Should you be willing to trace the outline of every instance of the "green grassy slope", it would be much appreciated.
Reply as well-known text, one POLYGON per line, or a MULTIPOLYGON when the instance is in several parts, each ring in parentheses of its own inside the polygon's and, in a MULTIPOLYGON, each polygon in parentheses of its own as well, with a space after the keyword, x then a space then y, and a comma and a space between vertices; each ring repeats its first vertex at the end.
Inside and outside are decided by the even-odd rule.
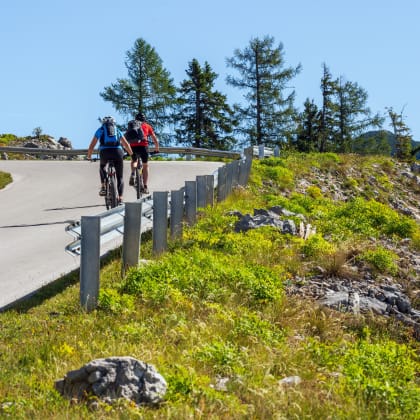
MULTIPOLYGON (((288 294, 289 285, 312 275, 319 264, 324 267, 325 278, 348 275, 348 265, 356 256, 377 281, 384 275, 400 283, 410 277, 410 269, 393 257, 401 240, 408 241, 412 253, 420 253, 420 228, 417 221, 389 207, 397 197, 415 209, 420 186, 400 173, 404 168, 389 158, 342 156, 331 154, 294 155, 254 162, 250 184, 234 192, 225 202, 203 211, 195 227, 185 228, 182 240, 170 243, 170 250, 158 258, 152 256, 150 239, 144 237, 141 253, 150 263, 129 271, 125 278, 120 277, 120 251, 116 250, 102 266, 100 304, 97 310, 87 314, 80 309, 77 272, 21 305, 0 315, 0 418, 65 419, 114 418, 174 419, 197 418, 210 419, 333 418, 341 419, 370 418, 420 418, 419 347, 412 329, 393 319, 366 314, 357 316, 320 307, 310 299, 288 294), (54 391, 53 382, 95 358, 124 355, 134 357, 154 365, 169 384, 165 402, 157 408, 137 407, 123 401, 112 407, 102 404, 93 413, 83 404, 70 404, 54 391), (273 204, 301 214, 317 228, 317 234, 306 241, 268 227, 241 233, 234 232, 236 218, 231 212, 252 213, 254 208, 267 208, 273 204), (368 254, 374 241, 387 244, 386 253, 368 254), (297 375, 301 380, 297 385, 285 385, 282 379, 297 375)), ((414 292, 418 285, 405 283, 414 307, 418 308, 414 292)))

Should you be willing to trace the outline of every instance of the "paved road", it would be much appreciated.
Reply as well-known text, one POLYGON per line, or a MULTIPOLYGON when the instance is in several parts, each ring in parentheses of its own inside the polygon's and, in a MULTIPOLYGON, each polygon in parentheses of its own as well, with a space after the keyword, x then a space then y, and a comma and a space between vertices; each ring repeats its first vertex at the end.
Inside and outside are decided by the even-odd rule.
MULTIPOLYGON (((80 220, 82 216, 99 214, 106 210, 103 197, 98 197, 99 183, 99 164, 86 161, 6 161, 0 160, 0 171, 11 173, 14 182, 0 192, 0 309, 25 296, 65 274, 79 267, 80 257, 72 256, 64 251, 65 246, 72 242, 73 238, 65 232, 65 227, 74 220, 80 220)), ((149 191, 168 191, 180 189, 187 180, 194 180, 197 175, 212 174, 222 164, 213 162, 175 161, 151 161, 150 167, 149 191)), ((135 201, 134 189, 128 186, 129 162, 125 161, 125 173, 126 186, 124 196, 125 202, 135 201)))

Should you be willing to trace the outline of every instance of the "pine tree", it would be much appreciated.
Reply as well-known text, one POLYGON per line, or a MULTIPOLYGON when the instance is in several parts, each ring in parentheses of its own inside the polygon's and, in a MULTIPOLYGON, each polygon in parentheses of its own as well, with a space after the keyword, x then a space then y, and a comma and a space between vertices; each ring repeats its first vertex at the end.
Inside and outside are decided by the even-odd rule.
POLYGON ((388 114, 391 120, 391 124, 395 137, 396 144, 395 145, 395 155, 398 159, 405 160, 409 160, 412 155, 412 136, 410 130, 405 123, 402 113, 398 114, 392 108, 387 108, 388 114))
POLYGON ((100 95, 104 100, 112 103, 117 112, 130 118, 140 111, 145 114, 156 130, 161 130, 169 121, 169 111, 175 100, 175 94, 176 90, 169 73, 163 66, 162 61, 154 49, 144 40, 140 38, 135 41, 134 46, 131 50, 127 51, 125 65, 128 72, 128 78, 124 79, 119 79, 109 87, 105 87, 103 91, 100 95))
POLYGON ((237 105, 235 108, 238 114, 238 118, 241 122, 240 132, 249 144, 264 144, 274 146, 291 140, 294 127, 296 111, 293 105, 295 96, 295 91, 290 89, 287 83, 300 72, 300 65, 294 68, 290 67, 285 68, 285 63, 282 43, 274 48, 274 38, 267 36, 262 39, 253 38, 244 50, 235 49, 233 57, 227 59, 227 65, 239 72, 239 77, 227 76, 227 83, 244 91, 245 105, 237 105), (287 88, 291 91, 287 96, 283 95, 287 88))
POLYGON ((304 104, 304 111, 298 115, 298 123, 296 141, 295 145, 297 150, 303 152, 312 152, 318 150, 318 142, 320 131, 321 113, 314 101, 307 98, 304 104))
POLYGON ((186 73, 188 78, 183 81, 179 89, 178 104, 178 109, 174 116, 177 126, 176 133, 177 141, 195 147, 202 147, 223 150, 230 150, 236 142, 231 135, 233 131, 233 112, 226 101, 226 96, 215 90, 214 89, 214 83, 218 75, 212 71, 211 66, 206 62, 202 68, 197 60, 193 59, 190 63, 186 73))

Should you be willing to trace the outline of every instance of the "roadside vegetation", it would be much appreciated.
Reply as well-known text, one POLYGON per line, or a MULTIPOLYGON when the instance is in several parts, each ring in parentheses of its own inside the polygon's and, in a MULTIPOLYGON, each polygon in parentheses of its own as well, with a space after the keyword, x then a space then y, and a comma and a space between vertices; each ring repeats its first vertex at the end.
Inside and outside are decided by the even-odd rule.
MULTIPOLYGON (((386 274, 403 283, 410 268, 400 266, 399 259, 392 249, 374 245, 375 241, 408 242, 413 252, 420 252, 420 227, 413 219, 389 207, 390 200, 410 192, 417 198, 420 186, 401 176, 394 160, 384 157, 309 153, 254 161, 249 186, 237 190, 224 202, 202 210, 197 225, 184 229, 182 240, 170 242, 170 250, 158 257, 153 257, 148 234, 142 241, 141 257, 150 261, 120 277, 120 249, 102 262, 100 302, 97 310, 87 314, 80 308, 77 272, 46 288, 32 299, 0 314, 0 417, 17 419, 106 418, 183 419, 187 418, 240 419, 303 418, 324 419, 420 419, 419 346, 413 330, 395 319, 366 314, 358 316, 321 307, 310 299, 288 294, 288 287, 297 280, 312 275, 321 266, 325 276, 345 274, 349 260, 365 264, 372 272, 375 280, 386 274), (154 365, 169 384, 165 402, 158 407, 137 407, 124 400, 112 407, 102 403, 92 412, 83 404, 73 404, 63 399, 54 389, 54 382, 71 370, 77 369, 91 360, 110 356, 131 356, 154 365), (302 215, 318 230, 308 241, 267 227, 236 234, 234 212, 253 213, 254 208, 268 208, 275 205, 302 215), (336 200, 334 187, 346 190, 349 200, 336 200), (301 382, 287 385, 282 379, 299 376, 301 382), (334 179, 327 189, 323 179, 334 179)), ((413 299, 412 305, 419 310, 420 304, 413 299)), ((420 286, 404 284, 409 290, 420 286)))
POLYGON ((10 173, 7 173, 0 171, 0 189, 1 189, 5 188, 8 184, 12 182, 12 177, 10 173))

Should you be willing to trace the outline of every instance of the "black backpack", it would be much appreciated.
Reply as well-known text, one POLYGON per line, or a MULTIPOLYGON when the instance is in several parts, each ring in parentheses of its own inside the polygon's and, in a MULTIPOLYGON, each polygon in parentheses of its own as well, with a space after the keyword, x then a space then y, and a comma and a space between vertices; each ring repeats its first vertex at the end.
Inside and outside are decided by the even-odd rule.
POLYGON ((129 121, 127 126, 127 130, 125 134, 125 137, 129 143, 139 143, 145 141, 145 136, 143 130, 141 126, 141 122, 137 120, 133 120, 129 121))
POLYGON ((101 145, 108 146, 112 147, 119 146, 119 141, 117 137, 117 130, 114 119, 108 118, 110 119, 104 119, 103 125, 102 126, 103 132, 101 136, 100 143, 101 145))

